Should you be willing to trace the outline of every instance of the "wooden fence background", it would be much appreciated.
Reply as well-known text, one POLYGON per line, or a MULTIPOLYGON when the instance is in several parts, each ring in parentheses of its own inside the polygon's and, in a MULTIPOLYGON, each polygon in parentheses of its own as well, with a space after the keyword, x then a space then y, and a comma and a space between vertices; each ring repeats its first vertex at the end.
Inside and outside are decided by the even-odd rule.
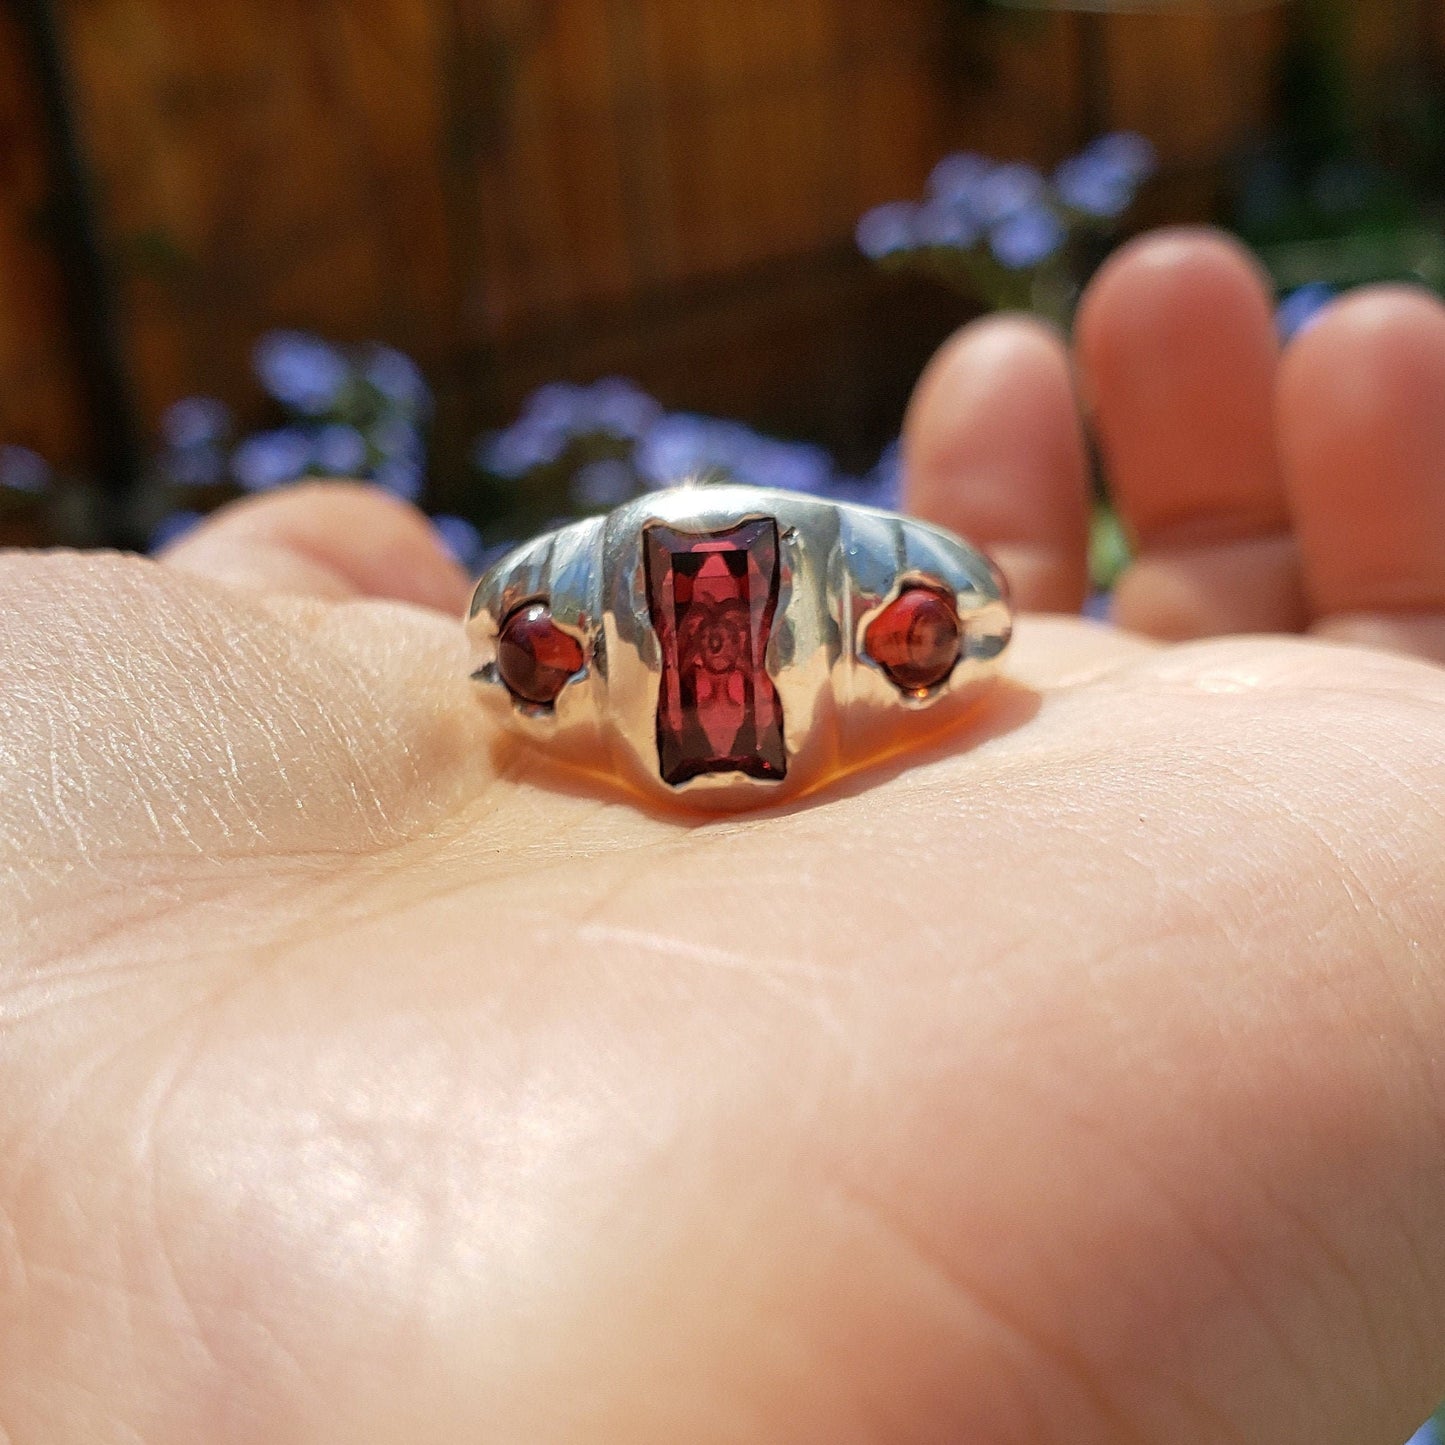
MULTIPOLYGON (((738 415, 860 452, 893 424, 914 368, 964 309, 931 288, 877 278, 850 250, 854 220, 872 203, 917 193, 937 156, 959 145, 1049 163, 1075 147, 1086 123, 1140 128, 1159 145, 1170 178, 1154 204, 1172 218, 1207 214, 1219 158, 1267 118, 1285 11, 1116 15, 1090 33, 1076 15, 1003 15, 984 21, 953 0, 231 0, 65 0, 58 7, 122 319, 123 350, 140 427, 150 433, 163 406, 187 392, 211 392, 255 413, 248 349, 267 326, 307 326, 339 341, 381 338, 416 354, 440 390, 443 490, 469 434, 506 416, 528 387, 547 378, 627 371, 672 403, 738 415)), ((84 467, 94 440, 47 217, 52 187, 33 83, 11 12, 0 8, 0 440, 31 445, 59 463, 84 467)), ((1388 33, 1364 26, 1367 42, 1388 47, 1388 33)))

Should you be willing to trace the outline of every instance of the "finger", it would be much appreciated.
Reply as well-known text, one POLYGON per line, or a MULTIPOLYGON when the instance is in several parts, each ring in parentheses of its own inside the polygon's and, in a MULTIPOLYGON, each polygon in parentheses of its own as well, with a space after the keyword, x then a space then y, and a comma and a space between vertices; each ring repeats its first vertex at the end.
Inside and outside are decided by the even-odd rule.
POLYGON ((1083 386, 1093 410, 1113 495, 1140 551, 1139 560, 1120 582, 1115 611, 1122 626, 1178 640, 1227 632, 1299 630, 1305 621, 1297 557, 1276 451, 1273 410, 1277 347, 1268 292, 1255 264, 1239 246, 1221 235, 1202 231, 1172 231, 1149 236, 1121 250, 1089 287, 1080 309, 1077 338, 1083 386))
POLYGON ((465 607, 469 581, 420 512, 377 488, 351 483, 311 483, 228 506, 163 553, 162 560, 173 567, 251 589, 337 600, 368 598, 399 600, 453 613, 465 607))
POLYGON ((1445 307, 1428 295, 1398 287, 1367 290, 1338 304, 1289 350, 1282 371, 1279 405, 1281 447, 1304 558, 1305 580, 1318 632, 1445 660, 1445 307))
POLYGON ((919 383, 905 425, 905 504, 918 515, 943 524, 990 549, 1008 579, 1016 602, 1022 609, 1077 612, 1085 598, 1087 571, 1087 466, 1065 345, 1049 328, 1018 316, 980 320, 960 331, 938 354, 919 383))

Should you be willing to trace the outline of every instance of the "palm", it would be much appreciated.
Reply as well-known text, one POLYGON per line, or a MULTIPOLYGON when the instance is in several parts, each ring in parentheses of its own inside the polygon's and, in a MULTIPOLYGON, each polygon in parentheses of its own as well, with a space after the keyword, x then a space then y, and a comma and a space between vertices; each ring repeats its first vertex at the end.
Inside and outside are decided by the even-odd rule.
MULTIPOLYGON (((1439 738, 1445 674, 1386 654, 1267 638, 1164 647, 1064 619, 1026 618, 1002 688, 965 737, 776 816, 693 823, 656 817, 540 766, 487 731, 465 692, 459 628, 419 609, 372 601, 253 600, 143 563, 12 560, 0 584, 38 623, 14 626, 0 842, 15 882, 0 898, 7 957, 0 1054, 6 1111, 0 1202, 15 1245, 0 1339, 20 1342, 0 1381, 0 1422, 19 1440, 560 1440, 1377 1441, 1399 1439, 1439 1376, 1431 1297, 1445 1297, 1445 1253, 1423 1231, 1439 1188, 1439 1066, 1420 1042, 1445 1000, 1424 966, 1441 955, 1439 738)), ((1077 505, 1027 499, 1043 530, 992 521, 1026 599, 1077 585, 1077 505)), ((959 434, 956 413, 934 425, 924 393, 913 436, 923 496, 959 434)), ((1053 458, 1034 470, 1038 487, 1078 486, 1053 458)), ((997 445, 1049 448, 1047 423, 997 445)))

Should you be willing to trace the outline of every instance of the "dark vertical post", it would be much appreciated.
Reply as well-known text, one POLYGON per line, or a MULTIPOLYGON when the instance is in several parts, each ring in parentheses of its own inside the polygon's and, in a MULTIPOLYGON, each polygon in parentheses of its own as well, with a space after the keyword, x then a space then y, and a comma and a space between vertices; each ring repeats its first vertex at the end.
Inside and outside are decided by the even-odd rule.
POLYGON ((94 460, 100 476, 99 521, 106 543, 119 546, 139 546, 136 504, 142 473, 141 450, 123 348, 115 290, 105 256, 92 181, 78 131, 73 88, 62 35, 53 0, 10 0, 24 35, 42 103, 52 185, 51 228, 64 276, 70 338, 89 413, 94 460))
POLYGON ((1108 14, 1081 11, 1076 16, 1080 70, 1080 143, 1084 144, 1111 128, 1107 24, 1109 20, 1108 14))

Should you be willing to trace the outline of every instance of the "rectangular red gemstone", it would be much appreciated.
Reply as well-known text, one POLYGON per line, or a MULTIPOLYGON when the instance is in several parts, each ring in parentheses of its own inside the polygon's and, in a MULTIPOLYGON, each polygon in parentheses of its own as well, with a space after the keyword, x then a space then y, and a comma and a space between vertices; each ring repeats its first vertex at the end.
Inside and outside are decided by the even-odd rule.
POLYGON ((662 668, 657 717, 657 735, 661 777, 672 786, 706 773, 737 772, 758 778, 781 779, 786 775, 782 704, 764 663, 779 594, 779 545, 776 521, 765 517, 716 533, 694 534, 651 523, 644 531, 645 576, 650 617, 661 646, 662 668))

